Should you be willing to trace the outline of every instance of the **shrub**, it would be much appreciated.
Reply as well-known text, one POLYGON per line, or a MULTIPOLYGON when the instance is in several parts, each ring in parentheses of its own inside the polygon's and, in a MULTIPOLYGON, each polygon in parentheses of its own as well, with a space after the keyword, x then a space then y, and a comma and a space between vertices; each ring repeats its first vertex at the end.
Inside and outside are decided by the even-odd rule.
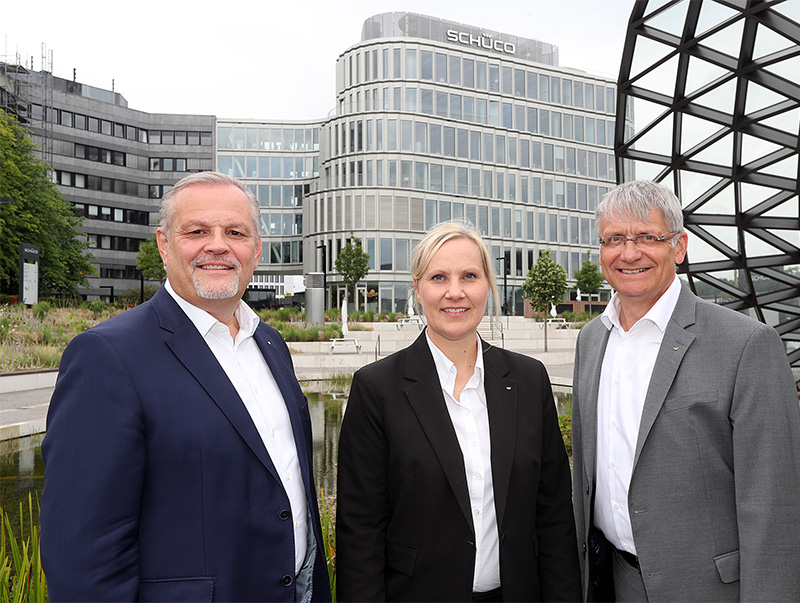
POLYGON ((33 308, 34 315, 37 319, 41 320, 53 309, 50 303, 46 301, 42 301, 34 305, 33 308))
POLYGON ((96 316, 103 313, 108 310, 108 304, 101 300, 96 300, 89 303, 89 308, 96 318, 96 316))
POLYGON ((571 425, 571 416, 567 415, 559 415, 558 420, 559 426, 566 450, 569 457, 572 458, 572 448, 571 425))

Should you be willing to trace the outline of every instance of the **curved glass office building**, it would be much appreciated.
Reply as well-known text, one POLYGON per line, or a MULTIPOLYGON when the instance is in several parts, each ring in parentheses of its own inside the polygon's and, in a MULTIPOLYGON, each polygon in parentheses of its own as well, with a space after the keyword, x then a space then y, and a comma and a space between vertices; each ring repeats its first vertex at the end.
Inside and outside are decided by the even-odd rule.
POLYGON ((519 288, 542 249, 549 248, 570 277, 588 257, 597 262, 593 217, 594 206, 616 180, 612 150, 616 92, 612 80, 558 66, 558 49, 549 44, 412 13, 386 13, 365 21, 361 41, 341 54, 336 65, 336 106, 321 124, 318 177, 303 205, 304 272, 323 272, 328 272, 328 303, 335 303, 344 287, 332 267, 339 250, 351 236, 359 237, 370 256, 370 273, 358 288, 356 304, 365 309, 405 311, 410 279, 408 272, 410 251, 430 226, 451 218, 467 218, 476 225, 486 239, 501 278, 506 269, 510 312, 523 313, 519 288))
POLYGON ((800 368, 800 206, 798 199, 798 135, 800 128, 800 86, 796 83, 800 57, 800 1, 731 3, 671 1, 637 2, 631 17, 620 74, 620 94, 616 138, 621 180, 648 179, 664 182, 681 198, 690 239, 687 260, 679 269, 698 295, 747 313, 775 327, 785 342, 791 365, 800 368))

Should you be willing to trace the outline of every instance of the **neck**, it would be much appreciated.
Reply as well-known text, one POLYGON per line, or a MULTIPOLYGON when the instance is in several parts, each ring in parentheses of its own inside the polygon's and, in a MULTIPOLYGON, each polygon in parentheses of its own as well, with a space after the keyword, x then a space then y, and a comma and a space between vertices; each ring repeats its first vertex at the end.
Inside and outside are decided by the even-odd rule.
POLYGON ((219 308, 206 309, 207 312, 217 320, 228 327, 232 338, 235 339, 239 329, 239 324, 235 314, 236 307, 238 306, 238 297, 236 303, 230 306, 230 300, 217 300, 221 302, 219 308))
POLYGON ((477 359, 478 347, 478 339, 474 332, 467 337, 457 340, 449 340, 438 336, 429 332, 429 337, 434 344, 450 361, 454 363, 458 371, 474 368, 477 359))

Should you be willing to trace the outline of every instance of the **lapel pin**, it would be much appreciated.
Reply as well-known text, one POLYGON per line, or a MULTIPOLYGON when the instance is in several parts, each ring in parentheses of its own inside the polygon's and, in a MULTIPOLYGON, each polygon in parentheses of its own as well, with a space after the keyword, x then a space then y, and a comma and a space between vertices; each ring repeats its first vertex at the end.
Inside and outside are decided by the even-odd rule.
POLYGON ((506 386, 507 391, 508 390, 511 390, 512 389, 511 386, 506 386))
POLYGON ((680 347, 674 347, 673 350, 677 351, 679 348, 680 347))

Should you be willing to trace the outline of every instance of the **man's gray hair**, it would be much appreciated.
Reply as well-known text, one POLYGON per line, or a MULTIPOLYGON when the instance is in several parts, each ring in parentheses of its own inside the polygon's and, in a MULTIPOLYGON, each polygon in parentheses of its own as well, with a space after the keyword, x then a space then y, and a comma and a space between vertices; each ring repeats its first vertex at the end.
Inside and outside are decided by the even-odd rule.
POLYGON ((159 216, 160 226, 165 235, 169 238, 171 223, 175 213, 174 197, 179 191, 190 186, 211 186, 228 185, 237 187, 246 195, 251 204, 251 218, 253 222, 255 237, 261 237, 261 224, 259 204, 255 196, 238 180, 228 175, 217 172, 198 172, 185 177, 178 182, 163 195, 160 205, 159 216))
POLYGON ((605 195, 596 209, 596 229, 599 237, 601 219, 606 222, 626 221, 631 220, 641 222, 648 222, 650 211, 654 209, 659 210, 663 216, 669 231, 679 233, 684 232, 683 215, 681 204, 675 194, 663 185, 650 181, 641 180, 624 183, 613 189, 605 195))

